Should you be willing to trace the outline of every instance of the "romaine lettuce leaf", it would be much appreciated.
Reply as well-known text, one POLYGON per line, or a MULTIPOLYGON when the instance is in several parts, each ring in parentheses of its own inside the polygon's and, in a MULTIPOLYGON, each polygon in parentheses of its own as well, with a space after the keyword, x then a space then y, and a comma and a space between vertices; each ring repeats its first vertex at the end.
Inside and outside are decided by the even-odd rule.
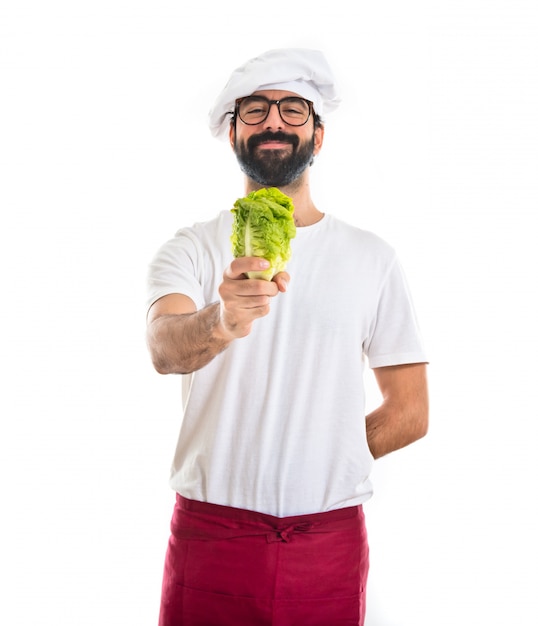
POLYGON ((278 189, 273 187, 259 189, 236 201, 232 210, 234 218, 231 238, 233 257, 253 256, 266 258, 271 264, 270 268, 264 271, 248 273, 249 278, 258 278, 269 280, 277 273, 285 269, 287 261, 291 258, 291 248, 290 241, 295 237, 296 229, 293 217, 294 206, 292 200, 278 189))

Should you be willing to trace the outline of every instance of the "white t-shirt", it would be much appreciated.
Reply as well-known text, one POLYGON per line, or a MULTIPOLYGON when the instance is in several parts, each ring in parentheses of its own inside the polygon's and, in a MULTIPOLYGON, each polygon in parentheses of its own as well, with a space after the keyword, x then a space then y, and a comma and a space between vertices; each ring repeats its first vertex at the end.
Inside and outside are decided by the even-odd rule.
MULTIPOLYGON (((362 503, 373 494, 369 476, 374 462, 366 441, 363 372, 366 358, 370 368, 426 361, 408 288, 394 250, 375 235, 328 216, 310 226, 298 228, 287 269, 291 278, 288 291, 272 298, 270 315, 254 321, 251 334, 234 342, 206 366, 183 378, 183 417, 171 474, 171 487, 187 498, 283 516, 320 512, 362 503)), ((225 210, 213 220, 182 229, 160 249, 150 267, 148 286, 148 306, 166 294, 181 293, 190 297, 199 309, 219 299, 218 290, 224 269, 232 259, 230 239, 233 214, 225 210)))

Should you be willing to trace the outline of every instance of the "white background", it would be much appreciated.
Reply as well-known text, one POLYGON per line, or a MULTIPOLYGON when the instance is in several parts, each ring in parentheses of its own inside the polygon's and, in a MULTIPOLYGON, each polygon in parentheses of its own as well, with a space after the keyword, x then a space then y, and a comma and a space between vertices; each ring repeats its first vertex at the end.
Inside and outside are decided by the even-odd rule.
POLYGON ((144 283, 147 264, 157 248, 181 226, 213 216, 243 194, 242 179, 230 149, 208 135, 206 113, 234 67, 269 47, 312 46, 325 51, 340 81, 343 106, 327 119, 325 146, 311 173, 317 206, 379 234, 397 248, 409 279, 430 356, 431 428, 426 439, 378 462, 374 471, 376 494, 366 507, 372 555, 367 626, 535 625, 538 621, 536 516, 537 320, 537 231, 533 217, 538 207, 538 10, 535 0, 363 1, 236 3, 150 0, 35 1, 19 0, 0 4, 0 266, 1 270, 0 623, 7 626, 148 626, 156 623, 162 568, 173 498, 166 480, 179 426, 179 378, 154 374, 145 347, 144 283))

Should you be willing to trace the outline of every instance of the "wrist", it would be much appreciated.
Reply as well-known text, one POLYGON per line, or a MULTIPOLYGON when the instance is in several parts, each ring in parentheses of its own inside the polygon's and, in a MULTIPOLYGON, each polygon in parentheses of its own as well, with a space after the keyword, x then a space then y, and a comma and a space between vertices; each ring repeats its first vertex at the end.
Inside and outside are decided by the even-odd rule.
POLYGON ((214 306, 214 315, 211 332, 216 341, 227 345, 232 342, 235 336, 226 324, 223 318, 222 304, 218 301, 214 306))

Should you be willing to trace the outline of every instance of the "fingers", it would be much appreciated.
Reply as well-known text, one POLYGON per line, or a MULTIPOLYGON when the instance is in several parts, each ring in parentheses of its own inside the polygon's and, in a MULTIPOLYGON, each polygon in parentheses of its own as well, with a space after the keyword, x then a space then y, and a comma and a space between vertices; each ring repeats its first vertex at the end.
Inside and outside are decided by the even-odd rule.
MULTIPOLYGON (((234 280, 244 279, 248 272, 262 271, 268 269, 270 264, 266 259, 255 257, 241 257, 234 260, 225 271, 224 277, 234 280)), ((290 275, 284 271, 276 274, 271 280, 277 285, 278 291, 282 292, 286 292, 290 279, 290 275)))
POLYGON ((269 268, 270 264, 267 260, 259 257, 240 257, 233 260, 231 264, 226 269, 224 275, 227 278, 234 280, 245 278, 246 272, 257 271, 262 271, 269 268))
POLYGON ((278 294, 279 288, 276 282, 258 279, 248 279, 245 272, 267 269, 266 264, 268 262, 263 263, 264 260, 252 257, 245 257, 243 258, 234 260, 224 272, 223 281, 219 288, 219 293, 223 301, 229 306, 233 306, 240 309, 250 309, 268 307, 270 298, 278 294))
POLYGON ((280 272, 274 276, 272 280, 275 282, 278 288, 279 292, 283 292, 287 291, 288 286, 290 279, 290 275, 286 272, 280 272))
POLYGON ((221 317, 220 322, 225 332, 237 338, 245 336, 249 334, 254 320, 267 315, 270 311, 270 299, 280 292, 286 291, 289 275, 285 272, 281 272, 274 277, 272 281, 257 279, 250 279, 246 278, 246 272, 265 270, 270 264, 264 259, 253 257, 236 258, 226 269, 223 276, 223 280, 219 288, 221 317))

